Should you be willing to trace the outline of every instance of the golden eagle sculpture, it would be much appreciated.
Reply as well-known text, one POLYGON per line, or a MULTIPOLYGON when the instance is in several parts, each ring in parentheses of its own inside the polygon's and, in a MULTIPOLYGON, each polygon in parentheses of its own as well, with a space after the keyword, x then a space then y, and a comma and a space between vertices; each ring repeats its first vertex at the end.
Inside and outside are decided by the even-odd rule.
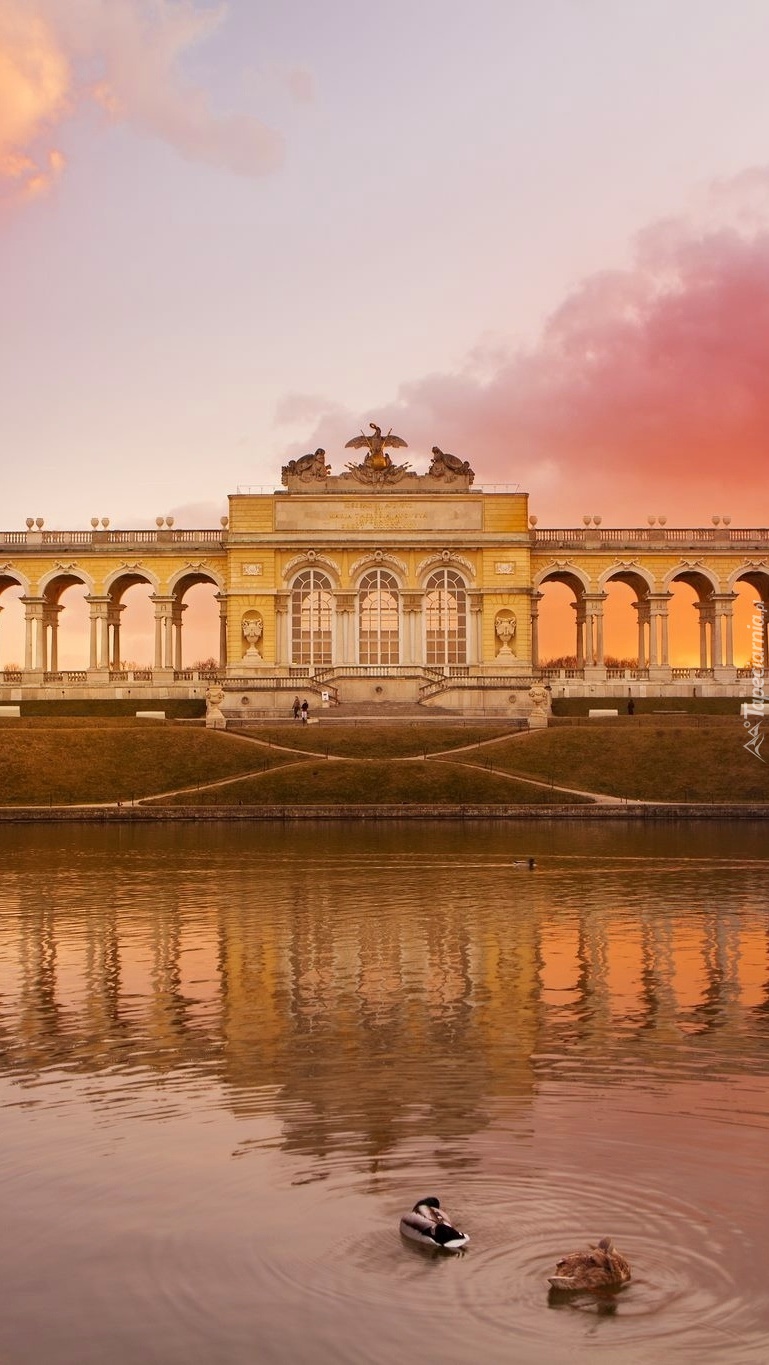
POLYGON ((383 436, 380 426, 372 422, 368 424, 373 432, 370 436, 363 433, 353 438, 346 443, 345 448, 361 449, 365 447, 368 452, 365 458, 364 464, 374 470, 385 470, 393 464, 386 452, 387 447, 407 448, 407 442, 392 433, 392 428, 383 436))

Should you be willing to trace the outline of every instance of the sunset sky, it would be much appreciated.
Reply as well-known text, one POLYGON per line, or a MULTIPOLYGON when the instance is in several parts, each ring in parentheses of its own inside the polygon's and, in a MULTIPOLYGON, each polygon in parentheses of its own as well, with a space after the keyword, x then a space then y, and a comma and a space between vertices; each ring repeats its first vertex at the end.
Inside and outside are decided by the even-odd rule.
POLYGON ((84 527, 95 514, 127 527, 173 511, 182 525, 213 524, 237 484, 273 485, 287 455, 323 445, 340 468, 344 441, 372 416, 404 435, 417 466, 434 443, 471 460, 480 480, 527 487, 542 524, 574 524, 588 510, 620 525, 662 511, 676 524, 708 524, 713 512, 764 523, 769 412, 769 10, 765 0, 536 0, 388 0, 387 5, 349 0, 265 5, 246 0, 0 0, 0 286, 3 302, 1 393, 5 529, 41 514, 49 527, 84 527))
POLYGON ((271 5, 238 0, 0 0, 0 402, 3 460, 3 530, 42 515, 48 528, 85 528, 94 514, 134 528, 171 512, 180 526, 215 525, 237 485, 275 486, 285 459, 323 445, 338 471, 344 442, 372 417, 402 435, 419 470, 434 443, 471 461, 480 484, 521 484, 541 525, 579 524, 585 512, 623 526, 663 512, 671 524, 697 526, 727 512, 736 524, 766 525, 769 406, 769 6, 762 0, 524 0, 329 0, 271 5))

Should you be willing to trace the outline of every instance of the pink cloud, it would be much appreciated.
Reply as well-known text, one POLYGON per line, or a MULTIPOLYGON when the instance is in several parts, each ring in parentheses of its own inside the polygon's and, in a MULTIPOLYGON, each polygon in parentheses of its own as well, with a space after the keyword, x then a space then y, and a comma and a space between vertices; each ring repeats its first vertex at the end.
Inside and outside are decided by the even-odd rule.
MULTIPOLYGON (((538 344, 526 350, 476 349, 459 372, 433 374, 402 385, 395 402, 354 418, 354 426, 371 419, 392 425, 418 453, 426 454, 434 443, 471 461, 481 481, 520 482, 533 494, 533 507, 546 522, 557 518, 572 525, 582 512, 599 512, 637 524, 649 513, 663 513, 683 524, 702 524, 713 513, 729 513, 752 524, 769 521, 769 509, 762 503, 769 436, 769 217, 760 204, 769 189, 769 171, 755 170, 710 192, 706 221, 672 220, 655 224, 637 235, 632 268, 596 274, 584 280, 547 320, 538 344), (716 221, 719 201, 732 221, 716 221), (748 190, 750 212, 738 213, 748 190)), ((322 421, 304 444, 308 449, 329 439, 322 421)))

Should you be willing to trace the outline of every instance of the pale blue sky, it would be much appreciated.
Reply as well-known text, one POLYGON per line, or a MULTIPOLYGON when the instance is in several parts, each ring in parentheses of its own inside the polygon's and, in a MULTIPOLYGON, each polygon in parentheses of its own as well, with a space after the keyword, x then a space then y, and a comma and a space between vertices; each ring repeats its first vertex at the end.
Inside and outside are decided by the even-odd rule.
MULTIPOLYGON (((47 193, 24 197, 10 180, 0 202, 0 401, 6 530, 41 514, 49 527, 84 527, 95 514, 127 527, 174 510, 184 523, 213 522, 236 485, 278 483, 287 448, 310 449, 327 428, 329 459, 341 468, 343 440, 372 415, 409 421, 399 390, 439 374, 446 389, 476 347, 536 346, 543 323, 586 276, 631 265, 633 237, 650 223, 699 211, 708 186, 769 161, 769 6, 762 0, 620 3, 607 0, 347 2, 273 5, 228 0, 216 30, 173 46, 167 69, 179 87, 177 106, 165 107, 143 0, 0 0, 0 32, 16 61, 24 44, 8 26, 19 10, 40 14, 50 41, 69 63, 67 100, 30 126, 27 148, 63 150, 68 164, 47 193), (237 174, 210 154, 210 128, 227 112, 265 123, 284 138, 284 163, 266 174, 237 174), (114 122, 90 98, 91 83, 119 68, 121 109, 114 122), (292 424, 274 421, 292 395, 316 396, 292 424), (141 36, 129 55, 116 15, 141 36), (188 137, 184 111, 210 102, 188 137)), ((530 485, 543 521, 579 515, 584 481, 574 477, 571 516, 568 461, 547 470, 543 451, 514 442, 508 457, 487 436, 481 403, 474 426, 439 412, 432 439, 470 459, 482 479, 530 485)), ((160 37, 214 6, 159 0, 160 37)), ((431 439, 416 422, 402 432, 418 461, 431 439)), ((701 520, 710 504, 692 507, 691 520, 701 520)), ((666 493, 658 475, 654 503, 666 493)))

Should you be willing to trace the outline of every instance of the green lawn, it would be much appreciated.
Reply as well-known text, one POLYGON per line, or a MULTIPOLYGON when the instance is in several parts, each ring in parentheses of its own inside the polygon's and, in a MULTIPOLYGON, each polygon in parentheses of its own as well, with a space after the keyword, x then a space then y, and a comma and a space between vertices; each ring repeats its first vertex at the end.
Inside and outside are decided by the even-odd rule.
POLYGON ((124 800, 224 777, 285 761, 287 756, 253 747, 231 736, 202 729, 147 724, 145 728, 110 726, 64 729, 52 727, 0 730, 0 804, 70 804, 124 800))
POLYGON ((596 723, 596 728, 557 729, 525 735, 516 740, 493 746, 493 759, 495 767, 593 791, 635 799, 670 801, 769 801, 769 767, 744 749, 746 733, 739 719, 731 726, 698 729, 668 728, 619 729, 596 723))
POLYGON ((301 724, 276 726, 265 725, 242 733, 257 743, 284 746, 303 752, 344 757, 387 758, 410 757, 477 745, 514 732, 509 724, 468 725, 410 722, 384 724, 375 722, 358 724, 342 723, 322 720, 318 725, 305 726, 301 724))
POLYGON ((744 749, 746 734, 740 721, 708 728, 637 727, 595 723, 595 727, 560 728, 512 737, 507 726, 398 725, 271 727, 259 731, 259 742, 201 727, 130 721, 84 722, 43 720, 31 723, 0 722, 0 805, 37 805, 127 801, 187 787, 179 802, 266 804, 346 803, 532 803, 573 801, 568 795, 515 782, 504 774, 530 776, 551 784, 642 800, 769 802, 769 767, 744 749), (206 783, 252 773, 248 781, 205 790, 206 783), (326 747, 341 760, 326 761, 326 747), (270 747, 270 735, 285 748, 270 747))
POLYGON ((563 803, 563 795, 512 780, 501 775, 446 762, 316 761, 270 771, 257 778, 251 778, 211 791, 176 797, 160 804, 191 805, 241 804, 246 805, 320 804, 336 803, 381 804, 533 804, 563 803))

